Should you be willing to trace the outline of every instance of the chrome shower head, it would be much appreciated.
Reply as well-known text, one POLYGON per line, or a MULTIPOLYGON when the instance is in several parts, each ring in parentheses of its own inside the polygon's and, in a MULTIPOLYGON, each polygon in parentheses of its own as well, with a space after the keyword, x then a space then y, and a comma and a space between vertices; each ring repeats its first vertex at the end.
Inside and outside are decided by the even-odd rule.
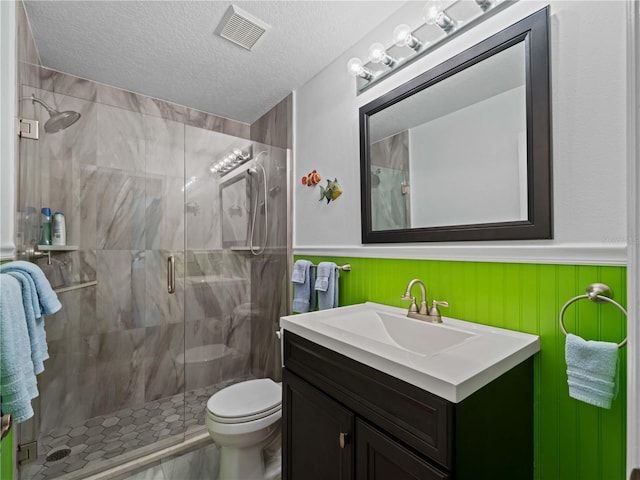
POLYGON ((247 174, 249 175, 253 175, 257 173, 258 171, 256 167, 251 167, 247 169, 247 174))
POLYGON ((54 133, 60 130, 65 129, 75 123, 80 117, 80 113, 73 111, 66 111, 62 112, 58 112, 50 117, 50 119, 45 122, 44 128, 47 133, 54 133))
POLYGON ((67 111, 59 112, 51 107, 42 100, 32 95, 31 98, 32 102, 40 103, 46 109, 50 116, 50 118, 45 122, 44 129, 46 133, 55 133, 72 125, 81 117, 80 113, 73 111, 67 111))

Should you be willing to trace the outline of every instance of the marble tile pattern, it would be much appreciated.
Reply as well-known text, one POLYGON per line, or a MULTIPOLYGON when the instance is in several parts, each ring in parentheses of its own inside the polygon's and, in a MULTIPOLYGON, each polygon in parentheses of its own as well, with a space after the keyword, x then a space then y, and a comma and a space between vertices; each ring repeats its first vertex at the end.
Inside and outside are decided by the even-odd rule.
MULTIPOLYGON (((117 410, 105 415, 84 419, 50 431, 39 440, 39 454, 36 461, 21 468, 21 476, 30 480, 48 480, 70 473, 92 468, 105 461, 139 448, 148 446, 171 437, 181 437, 194 431, 203 429, 206 401, 217 391, 233 383, 253 378, 244 376, 202 388, 117 410), (69 455, 58 460, 47 461, 47 457, 54 453, 63 449, 70 449, 69 455)), ((197 458, 185 455, 179 463, 170 464, 176 457, 166 459, 161 462, 163 471, 170 474, 169 478, 180 480, 191 478, 214 478, 217 471, 218 447, 212 442, 206 446, 206 457, 197 458), (202 472, 214 473, 212 477, 189 477, 190 473, 198 476, 202 472), (189 470, 198 467, 197 471, 189 470)), ((131 474, 120 478, 148 478, 137 474, 131 474)))
POLYGON ((292 122, 293 96, 290 94, 269 111, 251 125, 250 134, 252 140, 265 144, 286 149, 293 149, 292 122))
POLYGON ((395 169, 396 170, 409 171, 409 132, 406 130, 387 138, 381 140, 371 145, 371 165, 395 169))
MULTIPOLYGON (((77 435, 91 419, 108 419, 138 407, 151 411, 161 399, 182 398, 185 390, 200 389, 194 409, 202 413, 211 388, 250 376, 278 375, 274 329, 280 316, 287 313, 287 247, 286 150, 268 144, 290 144, 290 99, 278 105, 252 128, 246 124, 129 92, 41 67, 23 9, 19 8, 19 96, 35 95, 59 110, 75 110, 82 115, 77 123, 52 135, 43 131, 46 110, 28 100, 20 102, 20 115, 41 120, 40 141, 19 140, 17 245, 23 247, 39 237, 39 211, 44 205, 66 214, 67 244, 77 245, 79 250, 53 254, 51 266, 43 259, 37 260, 55 289, 96 280, 97 285, 58 294, 64 309, 46 319, 50 357, 39 380, 40 395, 34 402, 36 416, 21 429, 22 442, 37 440, 46 454, 62 436, 73 442, 71 456, 56 465, 37 464, 20 470, 20 478, 52 478, 117 454, 133 434, 125 419, 116 432, 114 423, 80 441, 77 435), (265 207, 258 207, 255 239, 268 242, 265 254, 259 257, 222 248, 220 188, 223 179, 207 170, 213 161, 234 148, 265 153, 260 160, 267 172, 269 221, 268 231, 258 224, 265 207), (176 258, 176 294, 166 294, 166 259, 170 254, 176 258), (187 353, 198 346, 217 353, 194 361, 187 353), (262 145, 250 140, 251 135, 261 138, 262 145), (98 447, 110 438, 110 449, 98 447), (84 444, 88 456, 79 458, 84 444)), ((154 416, 141 416, 135 429, 153 432, 154 416)), ((148 435, 146 440, 126 446, 128 450, 155 440, 148 435)), ((181 418, 182 430, 194 419, 181 418)))
POLYGON ((159 463, 134 474, 129 474, 116 480, 213 480, 217 479, 219 458, 219 447, 212 443, 210 443, 205 446, 193 451, 177 456, 171 457, 164 459, 159 463))
POLYGON ((400 186, 404 183, 411 184, 409 160, 409 131, 404 131, 379 141, 371 145, 372 205, 372 221, 374 230, 386 230, 410 227, 410 217, 411 219, 409 194, 403 194, 400 186))

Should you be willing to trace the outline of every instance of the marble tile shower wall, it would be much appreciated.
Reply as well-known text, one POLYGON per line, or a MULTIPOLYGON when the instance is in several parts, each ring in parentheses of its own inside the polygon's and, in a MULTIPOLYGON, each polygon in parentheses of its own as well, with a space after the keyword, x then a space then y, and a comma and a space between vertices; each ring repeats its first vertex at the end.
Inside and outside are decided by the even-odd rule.
MULTIPOLYGON (((281 301, 273 302, 271 291, 256 292, 257 305, 252 306, 252 281, 273 283, 286 270, 286 250, 270 253, 270 261, 257 260, 259 278, 252 274, 252 256, 221 250, 220 216, 210 213, 219 211, 219 179, 202 174, 212 161, 212 153, 238 143, 239 138, 124 109, 30 87, 22 87, 24 97, 33 94, 59 108, 76 110, 82 114, 81 120, 69 129, 51 135, 43 134, 39 142, 21 142, 19 210, 47 205, 66 214, 68 243, 79 245, 79 251, 53 255, 53 265, 38 261, 55 288, 96 279, 97 286, 59 294, 65 308, 46 321, 51 356, 40 382, 40 433, 82 420, 246 374, 254 367, 261 373, 267 370, 258 360, 251 361, 252 341, 273 345, 273 321, 260 328, 267 340, 255 336, 251 331, 264 323, 264 315, 254 319, 254 310, 275 310, 267 314, 275 320, 281 315, 281 301), (208 347, 207 354, 217 361, 208 369, 197 368, 198 363, 184 357, 184 347, 208 347), (176 255, 178 280, 175 295, 166 295, 166 257, 176 255), (184 191, 185 179, 199 175, 198 181, 184 191), (184 213, 184 202, 195 207, 191 212, 184 213)), ((279 162, 265 160, 274 200, 269 212, 286 212, 286 155, 279 149, 264 146, 279 162)), ((286 246, 286 215, 271 215, 270 245, 286 246)), ((21 232, 23 243, 38 234, 23 217, 21 232)), ((23 115, 40 119, 39 107, 25 101, 23 115)), ((260 347, 256 359, 274 356, 260 347)), ((201 350, 194 360, 203 360, 201 350)), ((264 235, 259 226, 256 237, 264 235)))

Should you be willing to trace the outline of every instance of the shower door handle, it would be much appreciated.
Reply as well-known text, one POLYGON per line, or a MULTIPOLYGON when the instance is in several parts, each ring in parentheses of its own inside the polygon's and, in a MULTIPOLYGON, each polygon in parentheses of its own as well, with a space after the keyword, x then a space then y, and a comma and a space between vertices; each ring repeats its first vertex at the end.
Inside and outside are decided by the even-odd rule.
POLYGON ((167 280, 168 293, 171 294, 175 293, 175 259, 173 255, 168 256, 167 280))

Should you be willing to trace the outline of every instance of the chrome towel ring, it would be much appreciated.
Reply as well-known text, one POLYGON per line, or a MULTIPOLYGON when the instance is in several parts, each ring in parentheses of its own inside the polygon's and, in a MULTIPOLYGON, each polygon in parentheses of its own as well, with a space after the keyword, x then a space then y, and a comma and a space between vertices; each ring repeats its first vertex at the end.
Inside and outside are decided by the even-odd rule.
MULTIPOLYGON (((611 298, 614 295, 611 289, 608 285, 601 283, 592 283, 586 289, 586 293, 575 297, 566 302, 562 308, 559 315, 559 320, 560 326, 565 336, 568 334, 563 321, 564 314, 569 305, 577 301, 583 299, 588 299, 595 303, 610 303, 614 305, 624 313, 626 318, 627 314, 627 310, 617 302, 611 298)), ((618 344, 618 348, 621 348, 625 346, 627 342, 626 336, 622 342, 618 344)))

